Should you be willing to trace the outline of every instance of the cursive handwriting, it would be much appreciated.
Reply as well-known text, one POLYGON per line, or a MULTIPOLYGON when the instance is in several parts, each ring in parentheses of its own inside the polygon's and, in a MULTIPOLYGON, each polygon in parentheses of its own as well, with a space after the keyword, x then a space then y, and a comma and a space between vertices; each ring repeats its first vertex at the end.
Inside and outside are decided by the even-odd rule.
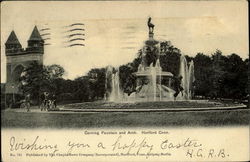
POLYGON ((90 148, 90 145, 89 144, 79 143, 74 143, 70 141, 69 141, 67 146, 69 146, 70 147, 68 151, 68 153, 71 153, 74 148, 90 148))
MULTIPOLYGON (((58 151, 58 147, 57 144, 52 145, 50 144, 38 144, 39 136, 35 136, 37 137, 32 141, 34 142, 30 143, 16 141, 16 138, 12 136, 10 139, 10 151, 27 150, 52 150, 52 153, 54 153, 58 151)), ((24 137, 24 141, 26 140, 24 137)))
MULTIPOLYGON (((165 139, 160 141, 160 143, 156 145, 150 144, 151 142, 145 137, 138 139, 133 138, 128 141, 124 136, 124 140, 122 135, 119 135, 118 137, 113 140, 115 141, 109 141, 108 144, 100 141, 95 141, 97 142, 93 146, 88 143, 76 141, 72 142, 73 141, 67 141, 66 145, 66 150, 65 150, 67 154, 71 154, 72 152, 80 149, 84 149, 86 151, 90 149, 107 150, 120 153, 131 154, 142 156, 146 155, 146 157, 152 155, 150 154, 154 154, 153 149, 156 147, 161 149, 162 150, 175 150, 181 148, 185 148, 192 149, 196 148, 198 149, 202 149, 202 144, 197 140, 191 139, 190 137, 178 142, 174 142, 169 139, 165 139)), ((32 151, 33 150, 46 150, 51 151, 52 155, 59 151, 58 145, 54 143, 55 144, 44 144, 45 138, 43 142, 38 135, 30 142, 26 141, 26 139, 21 140, 17 140, 13 135, 10 139, 9 143, 10 147, 10 151, 28 150, 32 151)))
POLYGON ((135 148, 136 150, 136 154, 139 154, 140 152, 143 148, 147 150, 147 152, 145 153, 149 154, 153 149, 153 145, 151 145, 147 143, 147 139, 145 137, 142 141, 138 142, 134 139, 133 140, 133 141, 129 143, 130 144, 124 143, 122 145, 121 140, 122 136, 119 136, 116 140, 111 146, 112 146, 112 150, 114 151, 119 150, 124 150, 128 151, 126 152, 127 154, 131 153, 131 150, 135 148))
POLYGON ((191 140, 190 138, 186 138, 188 139, 184 140, 184 142, 180 142, 176 144, 173 144, 175 143, 169 141, 168 139, 164 140, 161 144, 161 149, 177 149, 183 147, 200 147, 203 145, 201 144, 196 140, 191 140))

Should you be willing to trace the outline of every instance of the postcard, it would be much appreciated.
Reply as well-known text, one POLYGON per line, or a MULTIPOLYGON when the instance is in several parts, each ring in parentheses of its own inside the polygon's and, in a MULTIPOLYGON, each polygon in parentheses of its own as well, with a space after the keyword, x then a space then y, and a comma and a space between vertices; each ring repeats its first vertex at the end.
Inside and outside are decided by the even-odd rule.
POLYGON ((134 1, 92 1, 2 1, 1 6, 1 136, 2 162, 51 161, 139 161, 250 161, 249 132, 250 117, 249 100, 249 56, 248 5, 247 1, 151 1, 138 0, 134 1))

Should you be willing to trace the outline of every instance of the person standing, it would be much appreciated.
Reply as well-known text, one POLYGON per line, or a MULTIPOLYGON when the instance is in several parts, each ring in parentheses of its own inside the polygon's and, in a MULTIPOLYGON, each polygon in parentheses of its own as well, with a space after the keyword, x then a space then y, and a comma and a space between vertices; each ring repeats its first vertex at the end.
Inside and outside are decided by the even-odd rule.
POLYGON ((41 111, 46 110, 44 111, 48 110, 49 104, 49 93, 48 92, 44 92, 43 97, 43 104, 41 108, 41 111))
POLYGON ((30 94, 27 94, 25 97, 25 105, 28 113, 30 110, 30 94))
POLYGON ((55 110, 57 106, 56 99, 56 95, 54 93, 51 98, 52 104, 52 106, 55 110))

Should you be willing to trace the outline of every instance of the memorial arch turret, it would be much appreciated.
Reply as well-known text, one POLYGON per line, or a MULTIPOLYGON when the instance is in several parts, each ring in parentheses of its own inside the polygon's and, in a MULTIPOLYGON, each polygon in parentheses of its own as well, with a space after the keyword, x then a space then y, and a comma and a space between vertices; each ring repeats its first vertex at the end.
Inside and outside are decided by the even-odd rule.
POLYGON ((21 75, 23 71, 31 62, 36 61, 40 64, 43 64, 44 45, 44 41, 41 36, 36 26, 35 26, 32 32, 28 41, 28 45, 26 49, 22 48, 22 46, 19 41, 14 31, 11 32, 5 44, 6 64, 6 86, 5 91, 6 95, 6 99, 11 98, 12 102, 14 102, 17 95, 21 95, 22 93, 19 88, 21 83, 20 80, 21 75), (8 97, 8 95, 10 96, 12 97, 8 97))

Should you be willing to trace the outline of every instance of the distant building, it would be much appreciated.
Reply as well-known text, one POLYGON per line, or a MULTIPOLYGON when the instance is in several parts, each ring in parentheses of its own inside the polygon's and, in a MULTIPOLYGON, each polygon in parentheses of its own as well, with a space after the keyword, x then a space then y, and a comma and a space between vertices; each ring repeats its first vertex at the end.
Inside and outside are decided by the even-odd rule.
POLYGON ((25 50, 22 46, 19 41, 14 31, 11 32, 5 44, 5 52, 7 60, 6 67, 7 65, 6 77, 6 81, 5 90, 7 106, 9 106, 8 103, 15 103, 15 97, 22 94, 22 93, 19 88, 21 83, 20 78, 21 74, 23 71, 31 62, 36 61, 41 64, 43 64, 44 45, 44 41, 41 36, 36 26, 35 26, 28 41, 28 46, 25 50))

